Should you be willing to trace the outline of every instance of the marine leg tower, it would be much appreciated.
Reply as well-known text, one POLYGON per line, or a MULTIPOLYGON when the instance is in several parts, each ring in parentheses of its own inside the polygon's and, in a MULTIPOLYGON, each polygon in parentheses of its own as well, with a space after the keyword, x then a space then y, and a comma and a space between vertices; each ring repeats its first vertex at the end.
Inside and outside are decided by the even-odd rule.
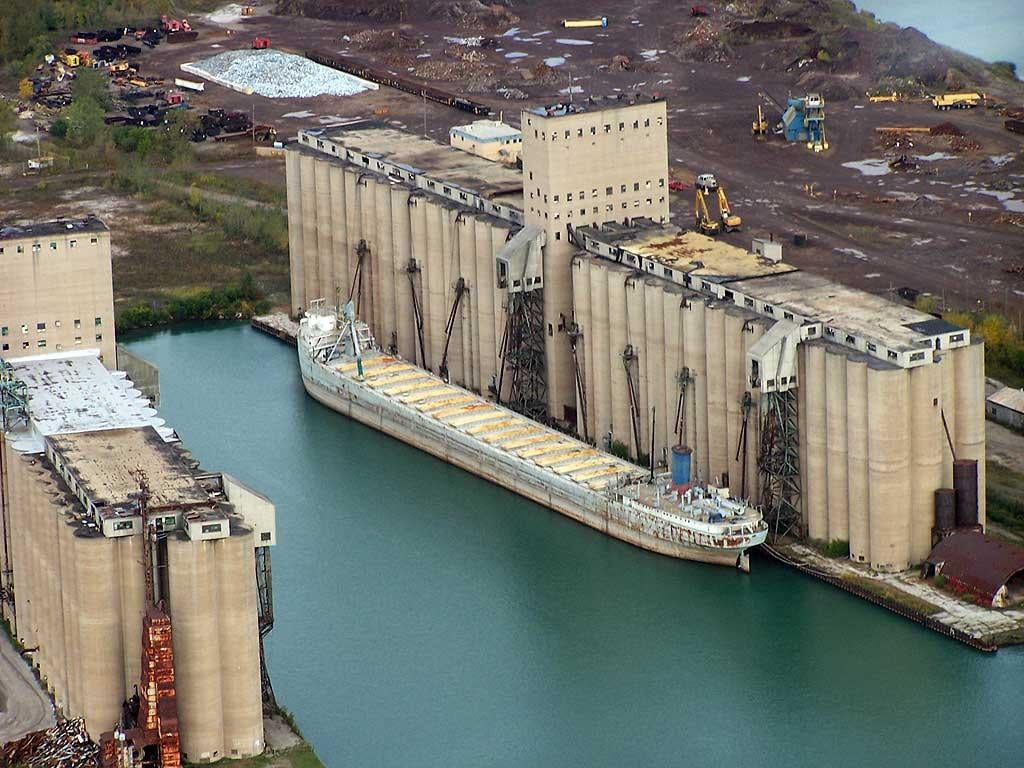
POLYGON ((772 536, 776 539, 790 534, 801 535, 802 525, 797 386, 797 346, 800 340, 800 327, 792 322, 779 320, 749 350, 746 363, 749 383, 753 391, 759 393, 762 418, 758 456, 758 468, 761 491, 761 502, 772 536))

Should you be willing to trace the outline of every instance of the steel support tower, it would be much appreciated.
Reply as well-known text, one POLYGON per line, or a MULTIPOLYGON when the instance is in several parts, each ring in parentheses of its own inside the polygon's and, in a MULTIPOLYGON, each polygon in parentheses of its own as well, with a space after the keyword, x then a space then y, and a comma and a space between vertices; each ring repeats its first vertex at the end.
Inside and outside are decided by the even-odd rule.
POLYGON ((771 392, 762 394, 761 411, 763 415, 758 463, 762 507, 774 541, 789 535, 802 536, 802 527, 797 391, 793 389, 783 392, 771 392))
MULTIPOLYGON (((542 290, 518 292, 509 292, 507 300, 506 327, 502 349, 502 378, 507 368, 510 378, 509 396, 504 404, 516 411, 545 424, 549 418, 547 406, 547 389, 545 375, 544 299, 542 290)), ((497 399, 501 402, 502 385, 499 379, 497 399)))

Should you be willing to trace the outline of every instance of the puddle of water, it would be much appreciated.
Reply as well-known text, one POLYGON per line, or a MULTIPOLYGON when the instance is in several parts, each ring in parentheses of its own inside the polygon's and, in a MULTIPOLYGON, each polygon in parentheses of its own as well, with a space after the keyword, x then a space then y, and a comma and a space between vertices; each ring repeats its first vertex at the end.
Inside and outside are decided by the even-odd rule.
POLYGON ((750 82, 751 78, 750 76, 741 76, 736 79, 736 83, 737 82, 743 83, 750 82))
POLYGON ((506 37, 513 37, 517 35, 521 31, 519 27, 513 27, 508 30, 501 36, 506 37))
POLYGON ((511 52, 505 53, 504 57, 507 59, 516 59, 523 58, 529 56, 529 54, 524 52, 518 52, 515 51, 511 52))
POLYGON ((544 63, 548 66, 553 67, 557 67, 562 65, 566 63, 565 57, 555 56, 544 59, 544 63))
POLYGON ((943 152, 935 152, 928 155, 917 155, 916 159, 920 161, 927 162, 956 159, 956 156, 943 152))
POLYGON ((592 45, 592 41, 588 40, 583 40, 571 38, 558 38, 554 41, 564 45, 583 46, 587 46, 592 45))

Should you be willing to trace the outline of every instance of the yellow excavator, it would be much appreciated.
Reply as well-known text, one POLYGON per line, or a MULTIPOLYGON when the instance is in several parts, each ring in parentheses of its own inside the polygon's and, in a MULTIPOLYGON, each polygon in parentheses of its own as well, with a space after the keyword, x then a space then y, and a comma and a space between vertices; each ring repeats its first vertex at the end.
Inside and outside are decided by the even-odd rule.
POLYGON ((724 188, 718 184, 717 193, 721 224, 725 231, 728 232, 739 230, 742 224, 742 219, 737 215, 732 214, 731 209, 724 188))
POLYGON ((700 232, 706 235, 713 236, 719 234, 721 230, 721 226, 719 222, 711 219, 706 202, 706 190, 698 185, 695 190, 695 213, 696 229, 700 232))

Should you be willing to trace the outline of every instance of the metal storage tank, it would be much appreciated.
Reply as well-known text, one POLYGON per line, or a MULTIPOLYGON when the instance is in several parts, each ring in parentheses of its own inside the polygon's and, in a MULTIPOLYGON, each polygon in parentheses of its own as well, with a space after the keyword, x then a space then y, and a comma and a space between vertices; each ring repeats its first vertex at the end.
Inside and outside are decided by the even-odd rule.
POLYGON ((609 345, 607 361, 610 380, 611 414, 611 427, 615 441, 620 441, 627 446, 631 445, 630 428, 630 409, 623 358, 623 351, 627 342, 626 333, 626 311, 625 282, 629 276, 630 272, 608 264, 604 269, 607 279, 608 289, 609 345))
POLYGON ((352 251, 348 238, 345 211, 345 195, 344 172, 342 166, 332 163, 329 168, 330 197, 331 201, 330 216, 330 225, 332 229, 334 250, 332 256, 332 264, 331 273, 333 282, 328 303, 335 304, 340 299, 347 298, 349 290, 349 255, 352 251))
POLYGON ((591 258, 590 270, 591 284, 591 311, 592 323, 590 351, 590 367, 593 372, 593 437, 598 447, 606 447, 605 440, 611 429, 612 412, 611 407, 611 374, 608 367, 610 340, 609 321, 609 311, 608 270, 591 258))
POLYGON ((321 298, 319 286, 318 259, 317 203, 316 194, 315 171, 316 162, 314 158, 303 154, 300 158, 300 189, 302 200, 302 217, 301 221, 303 250, 302 255, 304 280, 303 291, 307 307, 313 300, 321 298))
POLYGON ((79 645, 82 689, 81 712, 86 719, 90 735, 95 740, 120 718, 124 695, 122 631, 121 626, 119 577, 111 541, 94 530, 79 528, 75 534, 76 573, 78 577, 77 590, 79 613, 79 645))
POLYGON ((945 437, 941 423, 941 375, 938 366, 930 364, 910 369, 911 463, 911 561, 915 563, 924 562, 932 548, 932 529, 934 525, 934 490, 942 485, 942 455, 945 437))
POLYGON ((851 559, 860 562, 871 562, 870 541, 868 483, 868 429, 867 357, 858 355, 846 359, 846 408, 848 473, 849 538, 851 559))
POLYGON ((974 459, 957 459, 953 464, 954 486, 956 501, 956 527, 970 527, 979 523, 979 512, 978 508, 979 492, 979 462, 974 459))
MULTIPOLYGON (((984 346, 979 339, 966 346, 953 351, 956 385, 956 430, 954 438, 957 459, 974 459, 978 461, 978 489, 986 489, 985 436, 985 426, 984 405, 985 401, 984 346)), ((981 492, 978 498, 978 523, 984 526, 986 521, 986 496, 981 492)))
POLYGON ((825 367, 827 454, 827 492, 828 540, 849 541, 848 461, 846 359, 846 351, 829 346, 825 356, 825 367))
POLYGON ((332 210, 330 172, 330 163, 317 160, 314 164, 314 175, 316 203, 318 297, 322 297, 329 303, 333 303, 332 287, 334 283, 333 274, 333 265, 336 248, 332 223, 332 210))
POLYGON ((301 176, 301 158, 299 152, 286 152, 286 178, 290 281, 291 301, 291 312, 296 315, 308 307, 305 295, 303 227, 304 215, 301 176))
POLYGON ((721 483, 729 468, 727 442, 728 438, 726 412, 726 367, 725 314, 724 307, 714 302, 707 306, 705 314, 705 354, 708 448, 708 473, 704 478, 709 482, 721 483))
POLYGON ((910 496, 909 377, 906 370, 873 362, 868 366, 868 460, 869 486, 868 490, 871 567, 880 571, 897 571, 907 569, 911 562, 910 535, 910 508, 907 501, 910 496))
POLYGON ((956 526, 956 491, 952 488, 939 488, 934 491, 934 525, 937 532, 952 531, 956 526))
POLYGON ((706 356, 705 330, 706 318, 706 305, 703 299, 695 296, 687 300, 683 309, 683 363, 689 370, 692 381, 688 384, 687 398, 692 400, 694 404, 693 427, 689 426, 689 418, 687 429, 694 429, 694 441, 690 444, 695 453, 694 468, 698 480, 707 483, 710 479, 706 356))
POLYGON ((827 474, 827 442, 825 360, 825 346, 820 343, 807 343, 803 346, 805 359, 805 374, 798 382, 805 395, 805 418, 806 430, 803 434, 803 442, 806 446, 806 463, 803 470, 804 482, 802 489, 808 524, 808 535, 811 539, 824 541, 828 539, 827 474))
POLYGON ((224 755, 228 757, 243 757, 261 753, 264 745, 254 552, 253 531, 240 525, 232 525, 231 536, 216 542, 216 582, 219 592, 220 664, 222 676, 224 755))
POLYGON ((637 401, 640 444, 633 446, 633 455, 638 457, 642 454, 650 454, 650 424, 651 418, 648 394, 646 321, 643 277, 632 274, 625 283, 627 315, 626 319, 627 343, 632 346, 633 352, 637 359, 633 374, 637 395, 637 401))
POLYGON ((740 441, 743 416, 742 405, 746 379, 744 334, 745 320, 744 314, 733 306, 726 309, 725 324, 726 419, 726 444, 730 490, 737 496, 744 485, 744 463, 742 455, 737 454, 742 448, 740 441))
POLYGON ((218 586, 218 571, 215 553, 215 541, 191 541, 181 532, 167 537, 167 548, 170 598, 169 605, 171 618, 176 680, 176 692, 183 758, 191 762, 216 761, 224 756, 224 744, 220 633, 217 598, 218 586))
POLYGON ((645 327, 646 345, 644 357, 646 361, 646 376, 648 391, 648 402, 656 409, 655 418, 655 461, 661 463, 664 452, 670 447, 669 438, 669 425, 674 412, 675 402, 670 408, 665 390, 666 346, 664 334, 664 298, 656 278, 647 278, 642 282, 643 299, 645 306, 645 327))

